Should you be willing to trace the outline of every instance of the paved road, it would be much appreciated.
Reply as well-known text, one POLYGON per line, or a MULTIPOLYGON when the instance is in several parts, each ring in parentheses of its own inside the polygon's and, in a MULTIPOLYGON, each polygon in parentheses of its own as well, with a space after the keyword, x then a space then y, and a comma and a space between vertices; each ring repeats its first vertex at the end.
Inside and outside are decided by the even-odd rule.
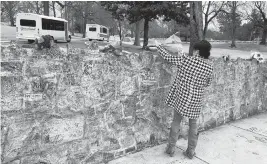
POLYGON ((248 164, 267 164, 267 120, 266 122, 267 113, 265 113, 258 115, 245 119, 240 120, 227 124, 221 126, 207 131, 202 132, 199 137, 198 145, 196 149, 197 156, 192 160, 187 159, 181 154, 187 147, 187 141, 183 139, 178 140, 176 147, 176 151, 174 157, 167 156, 164 152, 166 144, 164 144, 143 150, 143 151, 128 155, 115 160, 109 162, 109 164, 179 164, 248 164))
MULTIPOLYGON (((10 40, 17 40, 16 37, 16 28, 14 27, 3 25, 1 25, 1 44, 6 44, 10 42, 10 40)), ((77 48, 86 48, 85 42, 88 41, 80 37, 74 36, 73 35, 72 40, 69 44, 77 48)), ((23 45, 28 44, 27 40, 20 40, 16 42, 20 45, 23 45)), ((58 45, 64 47, 66 46, 66 42, 59 42, 58 45)), ((109 44, 106 42, 99 42, 100 45, 104 45, 109 44)))

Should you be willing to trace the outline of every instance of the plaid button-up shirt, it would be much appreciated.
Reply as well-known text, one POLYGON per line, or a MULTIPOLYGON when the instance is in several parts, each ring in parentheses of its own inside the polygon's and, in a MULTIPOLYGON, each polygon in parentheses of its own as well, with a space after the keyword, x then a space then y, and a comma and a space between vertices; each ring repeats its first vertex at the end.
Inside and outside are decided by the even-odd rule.
POLYGON ((176 77, 167 97, 166 101, 167 105, 173 108, 183 116, 192 119, 198 119, 202 105, 203 96, 204 92, 204 88, 210 85, 212 76, 213 68, 212 64, 206 59, 202 58, 199 56, 188 56, 184 54, 180 54, 179 56, 173 56, 169 54, 165 48, 160 45, 157 47, 158 51, 163 58, 168 61, 178 66, 178 69, 176 77))

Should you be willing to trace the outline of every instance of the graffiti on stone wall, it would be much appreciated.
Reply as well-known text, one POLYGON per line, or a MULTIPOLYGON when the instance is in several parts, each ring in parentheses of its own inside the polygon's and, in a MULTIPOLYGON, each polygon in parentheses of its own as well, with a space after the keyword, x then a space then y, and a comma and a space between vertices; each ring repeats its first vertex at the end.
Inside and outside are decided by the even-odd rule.
POLYGON ((21 75, 22 73, 23 62, 1 62, 1 76, 8 75, 21 75))
MULTIPOLYGON (((41 158, 48 163, 52 163, 56 160, 62 163, 69 161, 82 162, 79 160, 90 161, 103 161, 136 149, 137 142, 142 145, 156 143, 167 138, 167 130, 171 121, 172 111, 166 107, 164 101, 174 76, 177 69, 155 56, 152 52, 136 53, 125 53, 121 56, 114 56, 110 53, 101 53, 95 54, 87 50, 73 49, 64 50, 57 48, 49 50, 36 51, 24 53, 19 47, 11 50, 5 49, 8 54, 2 55, 7 58, 17 59, 12 61, 2 60, 1 69, 9 71, 9 75, 1 76, 1 95, 2 119, 3 127, 0 131, 5 133, 8 140, 3 142, 5 146, 3 158, 5 162, 13 158, 17 158, 25 163, 37 162, 41 158), (34 153, 38 152, 42 150, 40 157, 35 157, 34 153), (13 51, 17 52, 12 56, 13 51)), ((225 62, 215 59, 213 81, 206 91, 204 98, 203 112, 200 121, 200 128, 205 129, 238 118, 246 116, 250 109, 261 110, 265 105, 265 82, 260 72, 261 66, 247 61, 233 61, 225 62)))

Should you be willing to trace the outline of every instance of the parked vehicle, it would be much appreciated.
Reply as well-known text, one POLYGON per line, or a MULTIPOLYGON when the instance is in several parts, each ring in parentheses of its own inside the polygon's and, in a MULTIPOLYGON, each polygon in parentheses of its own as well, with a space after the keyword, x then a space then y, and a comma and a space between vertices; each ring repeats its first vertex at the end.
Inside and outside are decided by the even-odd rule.
POLYGON ((100 40, 105 41, 103 40, 109 41, 109 29, 107 27, 97 24, 86 24, 86 38, 90 39, 89 40, 89 41, 94 40, 100 40))
POLYGON ((64 19, 52 17, 41 15, 30 13, 18 13, 16 17, 16 38, 19 39, 27 39, 29 43, 35 42, 33 41, 37 38, 38 38, 43 35, 49 35, 52 37, 52 41, 56 41, 61 40, 69 42, 71 41, 71 36, 69 32, 68 32, 67 36, 68 36, 66 39, 65 32, 65 28, 68 28, 68 21, 64 19))

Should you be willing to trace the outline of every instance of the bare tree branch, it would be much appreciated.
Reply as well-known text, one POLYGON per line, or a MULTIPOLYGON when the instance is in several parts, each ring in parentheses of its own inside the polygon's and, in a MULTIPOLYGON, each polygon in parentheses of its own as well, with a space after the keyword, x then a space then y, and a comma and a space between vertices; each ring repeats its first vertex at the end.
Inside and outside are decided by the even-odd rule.
POLYGON ((215 14, 207 21, 209 22, 213 19, 221 12, 224 5, 225 5, 223 1, 220 7, 217 11, 214 11, 215 14))
POLYGON ((63 7, 64 9, 65 5, 58 1, 55 1, 57 4, 61 6, 62 9, 63 7))
POLYGON ((264 2, 258 1, 256 2, 254 2, 256 7, 259 11, 261 13, 262 17, 264 20, 265 22, 266 20, 266 16, 264 12, 263 11, 263 7, 264 5, 262 3, 264 2), (263 6, 262 6, 262 5, 263 5, 263 6))

